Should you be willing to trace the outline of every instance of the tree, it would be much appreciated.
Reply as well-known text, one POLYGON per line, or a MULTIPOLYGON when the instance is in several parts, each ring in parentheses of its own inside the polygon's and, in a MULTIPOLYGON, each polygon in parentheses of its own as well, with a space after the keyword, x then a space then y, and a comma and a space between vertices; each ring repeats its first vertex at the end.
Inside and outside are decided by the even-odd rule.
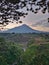
POLYGON ((45 56, 44 54, 40 54, 40 55, 34 57, 30 63, 29 65, 49 65, 49 56, 45 56))
POLYGON ((24 52, 20 45, 14 44, 16 43, 7 42, 2 38, 0 38, 0 65, 12 65, 16 64, 17 65, 21 65, 21 58, 23 57, 21 57, 23 52, 24 52), (2 39, 3 39, 3 40, 2 41, 2 39))
MULTIPOLYGON (((14 20, 18 21, 22 15, 24 18, 26 14, 27 15, 29 13, 26 13, 18 11, 20 9, 24 9, 22 8, 26 7, 27 11, 31 11, 35 13, 35 14, 38 13, 39 9, 40 11, 42 7, 42 13, 44 14, 46 11, 47 10, 49 14, 49 1, 47 0, 0 0, 0 24, 1 26, 5 26, 9 24, 10 22, 13 23, 13 19, 14 20), (36 8, 34 11, 33 6, 37 7, 36 8), (30 8, 26 5, 29 4, 30 6, 30 8), (9 20, 12 19, 12 21, 9 20)), ((49 19, 48 17, 48 21, 49 23, 49 19)), ((21 23, 21 22, 22 21, 18 22, 21 23)), ((17 22, 16 21, 16 23, 17 23, 17 22)))
POLYGON ((23 53, 22 57, 23 61, 22 60, 22 65, 49 65, 49 44, 42 44, 40 45, 36 44, 38 45, 34 44, 36 45, 32 44, 30 45, 29 45, 24 53, 23 53))

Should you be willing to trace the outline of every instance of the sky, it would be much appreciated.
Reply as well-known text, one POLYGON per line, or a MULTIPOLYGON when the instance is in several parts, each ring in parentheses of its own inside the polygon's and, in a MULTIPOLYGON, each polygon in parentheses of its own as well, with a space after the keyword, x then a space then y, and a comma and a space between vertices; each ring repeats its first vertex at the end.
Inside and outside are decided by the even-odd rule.
MULTIPOLYGON (((35 14, 30 11, 29 11, 27 16, 25 18, 21 17, 20 19, 22 22, 22 24, 18 23, 19 24, 13 23, 11 23, 5 27, 8 28, 8 29, 16 27, 21 25, 26 24, 32 28, 33 29, 43 31, 48 31, 49 33, 49 24, 47 20, 47 18, 49 17, 49 13, 48 15, 47 11, 44 15, 40 10, 37 14, 35 14)), ((25 7, 22 11, 27 12, 25 7)), ((21 11, 20 9, 19 11, 21 11)))
MULTIPOLYGON (((31 11, 27 11, 25 7, 22 9, 17 10, 21 12, 22 12, 22 11, 26 13, 28 13, 28 14, 25 18, 21 17, 20 19, 22 22, 22 24, 18 23, 17 25, 14 21, 14 23, 9 23, 9 26, 8 24, 5 28, 4 26, 5 29, 3 30, 7 29, 10 29, 21 25, 25 24, 29 26, 33 29, 42 31, 46 31, 49 32, 49 24, 47 20, 47 19, 49 16, 48 11, 47 13, 47 10, 45 14, 43 14, 40 9, 40 12, 39 10, 37 14, 32 13, 31 11)), ((35 10, 35 8, 37 7, 33 6, 35 10)), ((26 6, 31 7, 29 5, 26 6)), ((47 1, 48 1, 49 0, 47 0, 47 1)))

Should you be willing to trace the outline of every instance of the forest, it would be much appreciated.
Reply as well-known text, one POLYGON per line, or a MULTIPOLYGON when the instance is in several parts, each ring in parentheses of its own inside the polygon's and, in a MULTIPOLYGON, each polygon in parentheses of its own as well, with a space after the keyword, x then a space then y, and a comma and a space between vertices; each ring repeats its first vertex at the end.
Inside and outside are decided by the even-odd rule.
MULTIPOLYGON (((44 34, 4 34, 3 36, 0 36, 0 65, 49 65, 49 35, 44 34), (21 37, 19 36, 24 37, 26 35, 28 36, 25 38, 30 37, 31 38, 29 42, 26 44, 27 43, 20 44, 20 41, 18 45, 17 43, 19 42, 12 42, 8 40, 8 43, 7 40, 5 37, 5 35, 6 35, 7 38, 7 35, 11 36, 10 35, 14 37, 16 35, 18 38, 18 36, 21 37), (34 36, 34 40, 33 38, 34 36), (26 46, 25 47, 25 45, 26 45, 26 46), (23 48, 24 47, 26 48, 23 48), (24 49, 25 49, 25 50, 24 51, 24 49)), ((17 40, 22 41, 20 39, 17 40)), ((9 38, 10 38, 11 37, 9 37, 9 38)), ((29 41, 29 38, 28 39, 29 41)))

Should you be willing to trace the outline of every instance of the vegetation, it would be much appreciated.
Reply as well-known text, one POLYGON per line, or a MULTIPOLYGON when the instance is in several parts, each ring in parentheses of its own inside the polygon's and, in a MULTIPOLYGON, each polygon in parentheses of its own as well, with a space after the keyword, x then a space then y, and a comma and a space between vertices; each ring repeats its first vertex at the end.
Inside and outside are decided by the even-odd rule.
MULTIPOLYGON (((49 65, 49 43, 43 44, 36 44, 35 42, 39 43, 41 42, 36 42, 39 40, 35 41, 34 42, 35 39, 32 40, 32 38, 29 42, 29 44, 27 44, 27 48, 25 47, 26 48, 24 52, 23 45, 21 44, 19 44, 11 42, 7 42, 5 38, 1 37, 0 38, 0 65, 49 65), (30 42, 31 42, 31 43, 30 44, 30 42)), ((40 41, 42 38, 42 43, 46 43, 43 41, 46 40, 46 35, 44 39, 44 37, 40 37, 40 41)), ((29 36, 30 36, 30 35, 29 34, 29 36)), ((48 36, 48 38, 49 38, 49 37, 48 36)))
POLYGON ((24 63, 24 65, 49 65, 49 44, 44 45, 46 44, 42 45, 31 45, 25 52, 23 57, 24 63))
POLYGON ((5 42, 6 41, 1 39, 3 38, 0 38, 1 42, 0 43, 0 65, 10 65, 16 63, 18 65, 20 65, 20 61, 19 61, 21 58, 21 54, 22 56, 23 51, 20 46, 13 43, 9 43, 5 42))
MULTIPOLYGON (((21 11, 21 12, 18 9, 23 9, 25 6, 27 11, 31 11, 32 12, 35 13, 35 14, 38 13, 39 10, 41 10, 42 13, 44 14, 46 12, 46 9, 48 12, 49 13, 49 1, 48 0, 0 0, 0 12, 2 13, 0 14, 0 19, 1 21, 0 21, 0 25, 2 25, 3 27, 9 24, 10 22, 13 23, 15 19, 16 20, 16 23, 22 23, 22 21, 17 22, 20 19, 21 16, 25 17, 26 15, 28 15, 28 12, 26 12, 25 13, 21 11), (12 18, 12 21, 10 20, 12 18), (28 5, 30 5, 28 6, 28 5), (30 7, 29 7, 30 6, 30 7), (34 7, 35 7, 35 8, 34 7)), ((48 22, 49 22, 49 17, 48 17, 48 22)))

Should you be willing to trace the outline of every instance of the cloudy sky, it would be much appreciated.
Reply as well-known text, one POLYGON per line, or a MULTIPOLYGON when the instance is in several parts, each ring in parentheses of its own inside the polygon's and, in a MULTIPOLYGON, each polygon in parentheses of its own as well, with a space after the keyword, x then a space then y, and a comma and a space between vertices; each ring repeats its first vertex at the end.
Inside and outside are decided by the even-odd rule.
MULTIPOLYGON (((27 16, 25 18, 21 17, 20 20, 22 20, 23 23, 21 24, 17 23, 19 24, 14 23, 10 23, 7 27, 6 25, 6 28, 11 28, 22 25, 22 24, 26 24, 30 26, 32 28, 37 30, 48 31, 49 31, 49 24, 47 20, 47 18, 49 17, 49 13, 48 15, 47 11, 44 15, 40 10, 37 14, 35 14, 29 11, 27 16)), ((23 10, 18 10, 20 11, 27 12, 25 7, 23 10)))
MULTIPOLYGON (((49 13, 48 15, 47 10, 45 14, 42 13, 41 10, 40 11, 39 10, 37 14, 35 14, 30 11, 29 11, 27 16, 25 18, 21 17, 20 19, 23 23, 22 24, 18 23, 19 24, 13 23, 8 23, 10 24, 5 27, 7 29, 8 29, 16 27, 21 25, 26 24, 32 28, 32 29, 44 31, 49 31, 49 24, 47 20, 48 16, 49 18, 49 13)), ((20 12, 24 11, 23 12, 27 13, 25 6, 24 8, 19 10, 20 12)), ((35 8, 37 7, 33 6, 35 10, 35 8)), ((29 5, 26 6, 31 7, 29 5)), ((49 0, 46 0, 48 1, 49 1, 49 0)))

